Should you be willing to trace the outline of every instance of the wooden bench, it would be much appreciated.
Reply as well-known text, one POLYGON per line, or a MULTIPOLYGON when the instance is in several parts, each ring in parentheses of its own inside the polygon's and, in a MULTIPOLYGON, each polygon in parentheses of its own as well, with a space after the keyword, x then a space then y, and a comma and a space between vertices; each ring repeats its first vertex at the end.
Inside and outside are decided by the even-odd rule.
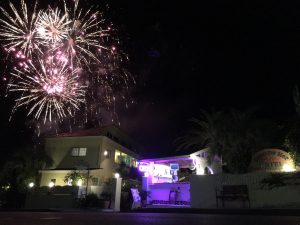
POLYGON ((222 190, 216 190, 216 195, 217 209, 219 206, 219 198, 222 202, 223 209, 225 206, 225 202, 228 201, 238 201, 236 200, 242 201, 244 206, 246 201, 248 202, 248 206, 250 209, 250 202, 247 185, 223 185, 222 188, 222 190))

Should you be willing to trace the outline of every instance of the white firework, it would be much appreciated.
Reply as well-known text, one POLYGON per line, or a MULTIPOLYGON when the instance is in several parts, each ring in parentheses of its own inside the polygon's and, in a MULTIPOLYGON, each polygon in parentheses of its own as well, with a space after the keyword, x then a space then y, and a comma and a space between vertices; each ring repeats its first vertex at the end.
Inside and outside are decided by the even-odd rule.
POLYGON ((85 102, 85 87, 79 84, 79 77, 76 70, 70 70, 66 64, 56 64, 54 60, 45 61, 40 59, 34 64, 30 61, 24 66, 22 70, 16 69, 10 74, 14 77, 9 84, 9 91, 20 93, 20 97, 16 101, 16 108, 24 106, 29 106, 29 110, 28 115, 34 114, 34 117, 38 119, 43 115, 44 121, 49 120, 50 121, 54 118, 62 119, 68 115, 72 116, 76 110, 78 110, 81 104, 85 102))
POLYGON ((10 8, 11 12, 0 7, 0 9, 5 18, 0 19, 0 38, 3 43, 3 47, 9 52, 17 52, 21 51, 26 57, 31 56, 35 52, 40 51, 40 49, 36 35, 35 25, 37 20, 37 14, 38 14, 36 9, 37 3, 35 3, 33 7, 29 9, 24 0, 21 0, 21 9, 20 13, 13 4, 9 3, 10 8))
POLYGON ((70 20, 68 20, 67 15, 62 12, 57 8, 54 9, 50 8, 48 10, 39 12, 38 17, 36 24, 36 30, 38 38, 40 39, 42 44, 47 45, 52 44, 51 48, 52 47, 56 46, 55 45, 60 43, 68 37, 69 28, 70 20))
POLYGON ((70 27, 67 38, 62 46, 60 46, 60 50, 63 50, 68 57, 72 63, 82 67, 84 65, 90 69, 91 63, 101 63, 101 58, 98 56, 101 50, 111 51, 111 48, 104 44, 103 39, 110 37, 110 27, 105 25, 105 21, 102 14, 97 11, 93 11, 91 7, 86 11, 78 8, 79 0, 74 0, 74 6, 68 9, 64 0, 65 10, 65 14, 71 22, 70 27))

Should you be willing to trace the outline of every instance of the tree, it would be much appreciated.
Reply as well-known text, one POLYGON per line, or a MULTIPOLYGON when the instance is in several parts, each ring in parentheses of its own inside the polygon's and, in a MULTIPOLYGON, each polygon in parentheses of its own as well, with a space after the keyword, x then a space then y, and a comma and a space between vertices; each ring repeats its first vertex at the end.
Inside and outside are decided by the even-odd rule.
POLYGON ((225 115, 223 112, 218 112, 212 111, 214 112, 209 113, 203 110, 202 110, 199 118, 193 118, 189 121, 192 122, 193 128, 189 130, 187 134, 180 137, 175 140, 175 145, 177 145, 177 150, 190 150, 195 151, 204 148, 209 148, 211 152, 211 155, 221 155, 223 154, 222 150, 224 149, 223 144, 224 146, 224 139, 222 130, 224 127, 223 123, 225 115))
POLYGON ((38 183, 39 177, 39 170, 44 168, 46 166, 50 166, 52 163, 52 159, 45 153, 43 145, 35 145, 33 146, 25 146, 27 147, 17 149, 15 153, 13 153, 8 161, 4 165, 1 172, 0 177, 0 187, 9 187, 6 192, 6 196, 7 202, 12 207, 22 207, 23 202, 24 203, 26 191, 30 182, 38 183))
POLYGON ((43 169, 46 166, 51 166, 53 160, 45 153, 43 145, 35 145, 33 146, 28 146, 19 149, 12 155, 11 159, 6 162, 3 169, 3 176, 8 180, 14 180, 13 183, 15 183, 17 188, 21 189, 29 182, 33 181, 36 183, 38 180, 39 174, 39 170, 43 169))
POLYGON ((242 173, 247 172, 251 159, 253 153, 263 146, 257 127, 253 126, 255 120, 252 118, 253 110, 249 110, 245 112, 242 112, 232 109, 226 112, 222 111, 216 112, 214 111, 210 112, 202 111, 199 119, 195 118, 191 119, 194 127, 185 135, 176 139, 175 142, 178 150, 197 150, 205 148, 209 148, 210 152, 210 162, 215 155, 222 157, 223 162, 225 162, 228 170, 233 173, 242 173))
POLYGON ((92 179, 94 177, 88 174, 89 173, 82 172, 75 170, 70 172, 64 177, 64 182, 67 183, 71 182, 72 186, 81 185, 85 182, 85 183, 89 183, 87 181, 92 179), (81 182, 81 183, 78 182, 82 181, 81 182))
POLYGON ((295 106, 296 116, 289 121, 286 125, 287 130, 284 141, 283 142, 283 148, 290 154, 293 159, 296 166, 300 166, 300 143, 299 139, 300 131, 300 96, 298 87, 297 84, 294 88, 293 93, 293 98, 295 106))

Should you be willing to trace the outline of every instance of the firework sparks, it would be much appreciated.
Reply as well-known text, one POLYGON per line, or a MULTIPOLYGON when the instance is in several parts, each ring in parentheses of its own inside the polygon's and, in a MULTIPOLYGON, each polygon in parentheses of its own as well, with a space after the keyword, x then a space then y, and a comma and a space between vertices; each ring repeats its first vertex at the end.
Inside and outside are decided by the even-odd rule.
POLYGON ((31 106, 28 115, 33 114, 38 119, 42 114, 44 118, 44 122, 47 120, 51 121, 54 118, 62 119, 67 115, 74 115, 74 110, 79 109, 80 104, 84 103, 85 87, 80 85, 79 81, 79 77, 76 70, 71 70, 64 64, 55 64, 55 60, 52 60, 45 62, 39 58, 38 67, 31 62, 27 63, 24 69, 21 70, 17 69, 11 74, 15 77, 9 84, 9 90, 12 92, 16 92, 20 93, 20 97, 16 101, 16 107, 27 106, 31 106))
POLYGON ((69 29, 68 25, 72 22, 71 21, 67 19, 67 15, 62 13, 58 8, 54 9, 50 8, 48 10, 39 12, 39 13, 36 25, 37 34, 39 38, 40 39, 44 41, 40 42, 46 45, 49 45, 49 43, 53 44, 60 43, 65 39, 67 38, 69 29))
POLYGON ((93 12, 92 8, 91 8, 84 12, 82 9, 78 9, 79 0, 75 0, 74 7, 68 10, 66 6, 66 2, 64 0, 65 9, 65 13, 72 22, 70 25, 68 36, 63 45, 58 48, 64 51, 72 63, 80 64, 81 68, 84 64, 89 70, 90 68, 91 60, 97 63, 101 63, 101 58, 99 58, 99 50, 103 49, 108 51, 111 49, 102 43, 104 38, 109 37, 110 28, 105 28, 104 20, 102 14, 98 12, 93 12))
POLYGON ((104 18, 103 14, 91 7, 86 10, 79 8, 79 0, 75 0, 68 4, 63 0, 62 1, 64 7, 37 9, 37 2, 31 11, 23 0, 22 0, 20 10, 10 3, 11 13, 0 7, 4 16, 0 21, 0 36, 4 49, 13 55, 15 69, 11 74, 8 85, 8 90, 19 94, 13 112, 20 107, 28 107, 28 115, 32 115, 37 119, 43 118, 43 122, 57 120, 61 121, 67 117, 72 119, 77 113, 94 116, 99 115, 105 106, 116 115, 115 109, 116 103, 121 100, 126 100, 126 92, 134 81, 129 73, 122 67, 127 60, 117 47, 118 41, 111 36, 114 31, 104 18))
POLYGON ((0 36, 4 46, 8 52, 14 51, 17 49, 23 52, 27 56, 31 56, 33 53, 33 51, 38 51, 40 50, 39 46, 36 42, 35 24, 37 20, 37 12, 36 8, 37 4, 36 2, 33 8, 34 9, 30 9, 31 13, 28 13, 28 8, 24 1, 25 0, 21 0, 21 7, 22 9, 20 13, 12 3, 9 4, 12 13, 0 7, 1 12, 2 12, 6 19, 0 19, 0 36))

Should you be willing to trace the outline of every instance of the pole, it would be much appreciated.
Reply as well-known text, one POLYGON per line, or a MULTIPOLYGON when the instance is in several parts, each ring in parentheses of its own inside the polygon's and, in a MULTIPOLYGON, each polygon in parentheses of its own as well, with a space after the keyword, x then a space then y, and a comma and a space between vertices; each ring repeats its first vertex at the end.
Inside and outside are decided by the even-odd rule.
POLYGON ((88 164, 87 171, 87 176, 86 189, 86 197, 88 193, 88 187, 89 179, 89 175, 90 169, 89 171, 89 166, 88 164))

